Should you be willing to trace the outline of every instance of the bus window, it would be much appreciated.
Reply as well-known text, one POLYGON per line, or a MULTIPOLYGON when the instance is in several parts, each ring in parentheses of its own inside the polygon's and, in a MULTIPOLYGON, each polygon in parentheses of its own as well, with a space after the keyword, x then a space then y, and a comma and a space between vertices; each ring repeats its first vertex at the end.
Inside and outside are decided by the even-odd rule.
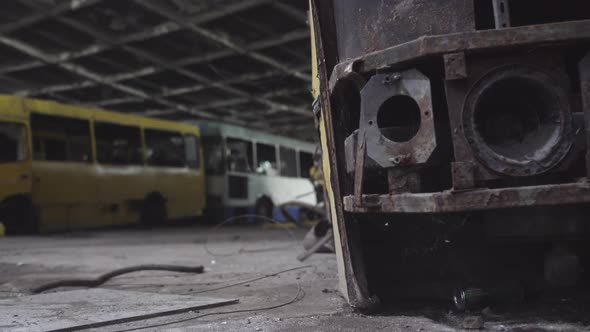
POLYGON ((279 157, 280 163, 279 168, 281 176, 293 177, 297 177, 298 166, 296 158, 296 151, 293 149, 280 146, 279 151, 279 157))
POLYGON ((313 154, 308 152, 300 151, 299 160, 300 175, 301 177, 310 178, 310 170, 314 163, 313 158, 313 154))
POLYGON ((198 169, 200 161, 199 158, 199 142, 196 136, 190 135, 185 135, 185 155, 188 168, 198 169))
POLYGON ((256 144, 257 158, 257 173, 263 175, 269 175, 273 176, 278 175, 277 167, 276 154, 276 150, 275 146, 259 143, 256 144))
POLYGON ((227 167, 228 171, 249 173, 252 172, 252 159, 253 151, 252 142, 244 140, 232 138, 226 138, 226 157, 227 167))
POLYGON ((97 155, 97 161, 100 163, 114 165, 138 165, 142 164, 142 154, 140 129, 137 127, 125 126, 102 122, 95 122, 95 132, 97 155))
POLYGON ((84 120, 32 113, 31 116, 31 125, 33 140, 38 142, 32 145, 35 147, 34 156, 36 160, 60 161, 91 162, 91 150, 90 127, 89 121, 84 120))
POLYGON ((44 154, 40 154, 43 156, 43 160, 56 161, 67 161, 67 145, 65 140, 57 138, 45 138, 43 144, 44 150, 44 154))
POLYGON ((4 122, 0 122, 0 162, 13 162, 26 160, 26 133, 25 128, 22 124, 4 122))
POLYGON ((221 137, 204 137, 203 140, 204 154, 206 157, 204 161, 207 175, 219 175, 223 174, 225 170, 224 163, 224 159, 223 146, 222 142, 221 137))
POLYGON ((156 166, 177 167, 184 167, 186 163, 184 142, 184 138, 181 134, 176 132, 147 129, 145 130, 146 152, 148 165, 156 166))

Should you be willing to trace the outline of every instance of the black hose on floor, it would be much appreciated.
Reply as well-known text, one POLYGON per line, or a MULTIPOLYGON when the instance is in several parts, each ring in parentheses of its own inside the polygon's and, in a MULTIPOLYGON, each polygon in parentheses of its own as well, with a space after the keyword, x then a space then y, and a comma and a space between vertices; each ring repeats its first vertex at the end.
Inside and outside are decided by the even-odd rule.
POLYGON ((67 279, 59 280, 38 286, 32 289, 31 292, 35 294, 41 293, 47 290, 62 287, 96 287, 117 276, 134 272, 143 271, 167 271, 189 273, 204 273, 204 266, 196 266, 192 267, 188 266, 164 265, 146 264, 148 265, 139 265, 117 269, 101 275, 94 279, 67 279))

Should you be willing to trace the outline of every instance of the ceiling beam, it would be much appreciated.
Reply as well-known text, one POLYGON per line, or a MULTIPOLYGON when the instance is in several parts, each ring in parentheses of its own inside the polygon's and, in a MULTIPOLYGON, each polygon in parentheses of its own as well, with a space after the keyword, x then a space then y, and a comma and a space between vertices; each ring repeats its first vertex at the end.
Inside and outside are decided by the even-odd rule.
POLYGON ((308 23, 308 17, 307 12, 303 11, 288 4, 284 2, 278 1, 272 2, 272 6, 283 13, 307 25, 308 23))
MULTIPOLYGON (((215 82, 211 84, 199 84, 174 88, 170 89, 166 89, 160 94, 157 96, 164 97, 168 97, 175 96, 202 91, 211 88, 217 88, 221 86, 244 83, 247 82, 254 82, 263 79, 280 76, 280 72, 272 70, 260 73, 250 73, 238 76, 228 79, 215 82)), ((118 98, 101 101, 98 105, 105 106, 136 102, 140 101, 140 98, 128 97, 123 98, 118 98)), ((298 69, 300 70, 304 70, 310 67, 307 65, 298 69)), ((301 89, 296 91, 301 92, 301 89)))
MULTIPOLYGON (((0 32, 0 43, 26 54, 37 60, 0 67, 0 73, 20 71, 49 65, 53 65, 84 79, 74 83, 46 86, 37 89, 17 91, 24 95, 35 95, 40 94, 69 103, 80 102, 72 99, 73 94, 60 95, 59 93, 96 86, 103 86, 122 92, 119 97, 108 100, 101 99, 92 106, 122 105, 118 109, 125 114, 124 104, 148 101, 155 108, 145 115, 171 116, 183 114, 253 127, 268 128, 275 127, 270 119, 280 120, 275 124, 286 129, 291 125, 299 127, 294 121, 308 119, 313 116, 306 105, 289 105, 271 100, 272 98, 300 93, 302 89, 285 89, 262 93, 252 93, 246 84, 244 89, 233 86, 252 81, 253 88, 257 81, 265 78, 293 76, 304 82, 310 82, 309 65, 296 68, 267 56, 261 50, 308 38, 310 33, 304 28, 277 37, 248 44, 240 43, 212 30, 206 29, 200 24, 228 16, 259 5, 269 4, 285 14, 305 23, 307 19, 304 12, 288 5, 282 7, 275 4, 276 0, 241 0, 229 5, 215 7, 205 13, 186 18, 172 7, 163 6, 159 3, 139 0, 134 0, 138 5, 172 22, 166 22, 135 33, 119 36, 106 27, 96 26, 68 15, 62 15, 70 10, 52 11, 56 7, 39 6, 37 0, 17 0, 38 8, 43 7, 37 11, 49 15, 29 20, 19 27, 25 28, 45 19, 55 20, 76 30, 94 37, 96 42, 81 49, 71 48, 74 52, 49 53, 0 32), (153 38, 187 29, 197 37, 223 45, 223 49, 206 54, 170 61, 144 49, 128 44, 153 38), (107 75, 90 70, 73 62, 77 59, 95 55, 113 48, 119 48, 137 57, 138 62, 152 64, 136 70, 107 75), (197 72, 181 67, 213 61, 237 55, 254 59, 267 67, 265 72, 240 75, 223 72, 232 72, 218 65, 220 72, 219 79, 202 75, 197 72), (155 75, 151 80, 141 78, 164 71, 172 71, 187 78, 178 80, 183 86, 171 88, 160 87, 155 75), (218 89, 228 93, 228 97, 203 104, 192 94, 209 88, 218 89), (126 80, 134 80, 141 86, 127 84, 126 80), (161 6, 166 12, 155 10, 150 6, 161 6), (142 80, 149 83, 144 89, 142 80), (238 108, 233 106, 248 103, 238 108)), ((125 66, 114 61, 106 62, 105 70, 125 70, 125 66)), ((107 1, 97 0, 65 0, 72 4, 81 3, 85 6, 107 1)), ((297 48, 292 48, 293 55, 298 57, 297 48)), ((62 37, 54 34, 55 39, 62 37)))
MULTIPOLYGON (((138 48, 127 45, 122 45, 121 48, 137 56, 145 59, 160 67, 167 68, 187 77, 210 86, 212 85, 212 80, 206 77, 191 71, 173 66, 168 62, 158 57, 138 48)), ((255 101, 268 106, 273 110, 297 113, 304 115, 310 115, 307 110, 292 106, 274 102, 255 96, 236 88, 229 86, 215 86, 217 88, 236 95, 240 97, 248 97, 255 101)), ((110 34, 72 19, 63 17, 56 18, 61 22, 68 25, 73 28, 91 35, 107 43, 111 42, 113 38, 110 34)), ((85 77, 94 82, 112 87, 116 87, 120 84, 114 82, 102 76, 100 81, 93 77, 85 77)), ((61 63, 52 56, 52 62, 62 67, 63 64, 74 65, 70 63, 61 63)), ((145 98, 142 94, 134 94, 141 98, 145 98)), ((161 102, 166 102, 167 100, 158 97, 161 102)), ((145 92, 151 99, 156 98, 145 92)), ((38 60, 45 61, 38 57, 38 60)), ((58 92, 54 90, 49 92, 58 92)), ((28 95, 25 91, 24 95, 28 95)))
POLYGON ((278 69, 307 82, 311 82, 311 78, 305 73, 295 71, 285 64, 283 64, 267 56, 257 52, 249 50, 226 36, 219 35, 207 29, 198 26, 185 20, 187 19, 178 14, 161 4, 145 0, 133 0, 138 4, 145 8, 150 10, 156 14, 163 16, 172 21, 201 36, 225 46, 239 54, 243 54, 262 63, 278 69))
MULTIPOLYGON (((305 48, 297 47, 290 46, 288 47, 284 46, 277 49, 292 56, 297 59, 305 61, 309 61, 310 52, 301 52, 305 48)), ((259 22, 255 22, 250 19, 246 19, 239 17, 235 20, 240 23, 255 30, 262 35, 266 35, 268 32, 268 26, 260 23, 259 22)), ((307 27, 302 29, 298 29, 295 31, 301 31, 304 33, 304 37, 307 41, 305 42, 308 43, 310 30, 307 27)), ((286 34, 281 34, 282 37, 286 34)))
POLYGON ((217 5, 215 9, 207 12, 201 15, 195 19, 189 19, 189 23, 190 22, 194 24, 199 24, 207 22, 229 16, 255 7, 274 2, 274 0, 241 0, 235 2, 231 4, 222 5, 217 5))
MULTIPOLYGON (((252 98, 234 98, 236 99, 215 100, 215 101, 202 104, 194 108, 196 109, 204 111, 208 110, 213 111, 217 109, 241 104, 251 102, 253 101, 252 98)), ((277 97, 293 95, 302 92, 298 89, 284 89, 282 90, 278 90, 263 94, 261 97, 268 99, 277 97)), ((173 110, 164 111, 160 115, 168 114, 165 112, 176 112, 173 110)), ((138 112, 139 114, 148 115, 142 112, 138 112)), ((267 112, 273 113, 273 110, 271 110, 267 112)))
MULTIPOLYGON (((211 86, 214 81, 206 77, 195 72, 191 71, 171 65, 170 62, 164 60, 146 51, 127 45, 123 45, 121 48, 135 55, 153 63, 160 67, 166 68, 191 79, 211 86)), ((249 97, 256 101, 268 106, 273 110, 297 113, 304 115, 311 116, 307 110, 292 106, 274 102, 252 95, 247 92, 241 90, 230 86, 218 86, 217 88, 242 97, 249 97)), ((85 24, 69 18, 60 17, 59 20, 65 24, 69 25, 74 28, 92 35, 106 42, 110 41, 112 37, 108 34, 93 27, 88 26, 85 24)))
MULTIPOLYGON (((145 111, 140 114, 136 112, 130 112, 120 111, 119 113, 135 115, 150 117, 160 117, 170 116, 176 114, 188 114, 185 112, 181 112, 175 109, 150 109, 152 110, 145 111)), ((216 119, 211 119, 214 121, 220 121, 240 126, 250 126, 251 122, 239 118, 234 116, 229 117, 225 116, 221 117, 217 117, 216 119)), ((195 118, 186 118, 182 120, 176 120, 179 121, 187 122, 190 121, 207 121, 207 119, 197 117, 195 118)), ((87 105, 90 106, 95 106, 93 105, 87 105)))
POLYGON ((71 73, 110 87, 116 90, 167 106, 172 107, 180 111, 208 118, 216 118, 215 114, 193 110, 188 106, 152 96, 148 93, 142 91, 138 89, 126 86, 122 84, 107 81, 97 73, 94 73, 80 66, 68 62, 60 63, 57 59, 30 45, 12 38, 0 34, 0 43, 6 46, 19 51, 39 60, 49 64, 53 64, 71 73))
MULTIPOLYGON (((284 44, 309 37, 309 32, 306 30, 295 30, 276 38, 255 42, 247 46, 249 49, 258 50, 284 44)), ((179 60, 170 62, 168 66, 175 67, 179 67, 197 64, 221 59, 235 54, 236 53, 228 49, 208 54, 183 58, 179 60)), ((118 82, 131 79, 135 79, 164 71, 167 68, 159 66, 147 66, 136 70, 122 73, 105 76, 105 79, 114 82, 118 82)), ((21 95, 32 95, 40 93, 57 92, 61 92, 75 89, 88 87, 96 85, 96 82, 90 81, 82 82, 69 84, 65 84, 43 87, 44 92, 32 90, 22 90, 14 93, 21 95)), ((299 71, 305 71, 309 70, 310 66, 295 68, 299 71)), ((60 59, 71 59, 63 54, 55 55, 60 59)), ((0 67, 0 74, 4 72, 0 67)))
MULTIPOLYGON (((142 31, 125 35, 120 37, 114 38, 112 43, 101 43, 93 44, 75 52, 64 52, 59 55, 60 61, 64 62, 92 55, 115 48, 115 47, 129 43, 150 39, 182 30, 184 28, 174 22, 166 22, 146 29, 142 31)), ((272 2, 271 0, 250 0, 248 1, 241 1, 237 3, 217 8, 187 19, 194 24, 201 24, 227 16, 261 5, 272 2)), ((33 69, 46 65, 41 61, 31 61, 0 67, 0 73, 5 73, 33 69)), ((19 0, 36 9, 45 12, 50 9, 45 6, 41 7, 38 2, 32 2, 29 0, 19 0)), ((12 25, 6 25, 6 28, 12 28, 12 25)), ((60 13, 56 13, 51 16, 57 16, 60 13)), ((0 33, 2 33, 2 28, 0 25, 0 33)))
POLYGON ((44 11, 40 11, 34 14, 21 18, 14 22, 10 22, 2 25, 0 25, 0 34, 7 34, 33 25, 39 22, 59 15, 68 12, 73 11, 96 4, 103 0, 68 0, 66 1, 62 1, 58 4, 52 6, 44 11))

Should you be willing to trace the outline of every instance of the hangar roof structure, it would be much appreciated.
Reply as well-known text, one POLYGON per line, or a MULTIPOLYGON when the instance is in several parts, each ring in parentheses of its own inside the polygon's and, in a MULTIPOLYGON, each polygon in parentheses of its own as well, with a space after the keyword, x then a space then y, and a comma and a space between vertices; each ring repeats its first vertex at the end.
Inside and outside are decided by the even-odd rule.
POLYGON ((240 125, 309 140, 314 137, 310 90, 311 76, 309 30, 307 16, 307 1, 301 0, 12 0, 3 2, 0 11, 0 93, 52 100, 73 104, 89 105, 115 111, 176 120, 212 120, 240 125))

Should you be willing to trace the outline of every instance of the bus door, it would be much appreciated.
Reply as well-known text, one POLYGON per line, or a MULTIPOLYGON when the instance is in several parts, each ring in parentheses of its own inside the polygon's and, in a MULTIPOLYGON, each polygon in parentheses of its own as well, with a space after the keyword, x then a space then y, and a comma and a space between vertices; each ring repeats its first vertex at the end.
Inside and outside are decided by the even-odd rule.
MULTIPOLYGON (((225 157, 227 170, 227 182, 226 193, 229 204, 235 207, 241 207, 245 208, 253 206, 252 196, 249 195, 251 186, 250 180, 253 173, 253 144, 250 140, 226 137, 226 153, 225 157)), ((246 211, 241 212, 246 214, 246 211)))
POLYGON ((28 151, 28 130, 24 123, 0 121, 0 201, 13 197, 23 195, 30 196, 31 188, 31 163, 28 151))
POLYGON ((226 192, 225 185, 225 158, 224 143, 221 136, 205 136, 201 138, 205 157, 204 161, 206 174, 206 200, 209 213, 215 213, 223 207, 224 201, 224 196, 226 192))

